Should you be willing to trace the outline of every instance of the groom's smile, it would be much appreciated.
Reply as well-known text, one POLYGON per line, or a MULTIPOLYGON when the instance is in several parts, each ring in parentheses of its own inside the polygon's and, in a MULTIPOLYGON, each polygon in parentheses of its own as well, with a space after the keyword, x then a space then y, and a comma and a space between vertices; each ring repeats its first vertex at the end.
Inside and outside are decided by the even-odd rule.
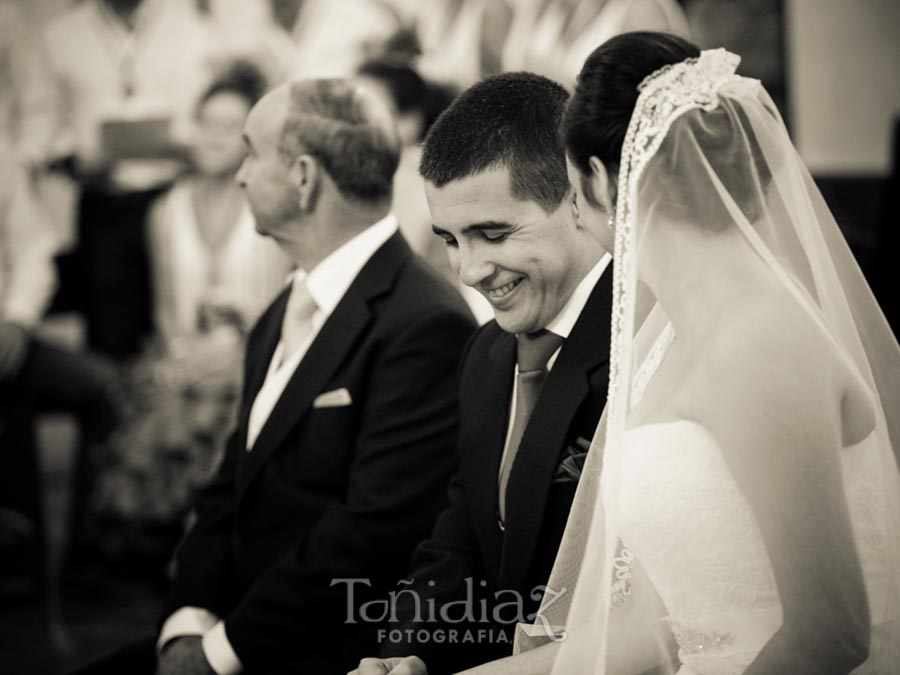
POLYGON ((500 328, 511 333, 530 333, 546 327, 561 311, 577 285, 599 256, 599 247, 576 226, 567 201, 550 212, 534 200, 513 196, 508 168, 497 167, 438 186, 426 180, 426 192, 433 220, 433 231, 446 242, 451 265, 463 283, 478 290, 490 303, 500 328))
POLYGON ((483 284, 481 287, 482 292, 491 302, 496 304, 505 299, 519 286, 523 279, 522 277, 514 280, 501 286, 490 287, 483 284))

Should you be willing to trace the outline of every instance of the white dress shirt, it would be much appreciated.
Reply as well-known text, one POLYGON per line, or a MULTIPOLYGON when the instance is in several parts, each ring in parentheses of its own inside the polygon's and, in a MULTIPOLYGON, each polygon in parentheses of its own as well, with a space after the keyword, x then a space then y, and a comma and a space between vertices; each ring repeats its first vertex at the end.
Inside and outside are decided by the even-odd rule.
MULTIPOLYGON (((575 325, 596 285, 613 258, 608 253, 603 256, 580 282, 571 296, 558 315, 547 324, 546 330, 567 339, 575 325)), ((500 464, 502 468, 504 459, 509 449, 509 443, 515 416, 517 393, 518 365, 515 366, 513 378, 513 390, 510 402, 509 423, 500 464)), ((562 348, 561 345, 548 360, 547 369, 551 370, 562 348)))
MULTIPOLYGON (((317 306, 312 318, 312 330, 293 355, 283 355, 283 346, 280 339, 271 359, 265 380, 252 405, 248 423, 246 449, 251 451, 258 436, 292 376, 324 323, 337 306, 361 270, 375 253, 398 229, 396 217, 391 213, 344 244, 319 263, 311 272, 297 271, 291 281, 293 288, 304 281, 317 306)), ((182 607, 174 612, 164 624, 157 643, 158 650, 174 638, 190 635, 203 635, 202 644, 205 656, 218 675, 237 675, 243 668, 227 637, 223 621, 207 610, 195 607, 182 607)))

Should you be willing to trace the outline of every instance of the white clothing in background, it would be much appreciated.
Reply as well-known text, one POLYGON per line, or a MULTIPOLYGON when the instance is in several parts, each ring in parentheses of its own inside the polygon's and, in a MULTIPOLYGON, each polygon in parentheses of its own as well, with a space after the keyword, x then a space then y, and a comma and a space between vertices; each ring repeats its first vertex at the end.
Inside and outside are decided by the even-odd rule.
POLYGON ((249 329, 283 286, 293 264, 274 241, 257 233, 254 219, 246 204, 242 204, 241 210, 233 229, 215 252, 200 238, 192 196, 191 180, 182 180, 164 197, 152 220, 150 250, 154 265, 156 297, 155 317, 160 330, 166 340, 196 333, 198 329, 198 317, 204 302, 231 307, 242 317, 244 326, 249 329))

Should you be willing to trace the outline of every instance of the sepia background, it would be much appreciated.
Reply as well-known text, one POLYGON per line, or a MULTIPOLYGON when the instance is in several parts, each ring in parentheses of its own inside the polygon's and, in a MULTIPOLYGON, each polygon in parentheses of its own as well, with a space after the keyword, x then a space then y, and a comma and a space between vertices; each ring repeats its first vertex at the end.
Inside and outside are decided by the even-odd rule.
MULTIPOLYGON (((511 67, 542 68, 571 88, 576 73, 556 64, 553 39, 544 39, 545 57, 528 60, 548 26, 516 22, 523 14, 595 17, 613 0, 0 0, 0 303, 0 344, 0 385, 6 357, 11 369, 32 368, 34 383, 26 396, 0 389, 0 450, 6 462, 0 476, 0 673, 61 674, 157 626, 174 548, 190 523, 190 498, 215 467, 239 390, 243 335, 290 270, 289 263, 256 242, 269 277, 248 268, 237 282, 227 262, 229 237, 240 230, 245 207, 229 173, 240 160, 240 119, 258 93, 285 80, 313 76, 356 76, 388 97, 407 147, 395 183, 401 227, 415 249, 452 280, 441 243, 433 236, 416 168, 418 146, 428 125, 459 91, 483 76, 511 67), (192 198, 202 236, 191 254, 179 243, 186 229, 173 194, 180 185, 192 198), (134 11, 133 34, 100 21, 121 4, 134 11), (23 335, 39 344, 43 361, 16 362, 16 342, 23 335), (244 103, 222 103, 209 87, 221 82, 244 103), (178 270, 203 264, 204 274, 187 278, 178 270), (10 289, 17 274, 23 279, 14 302, 10 289), (235 285, 254 287, 252 296, 240 296, 235 285), (523 26, 513 45, 512 26, 523 26)), ((782 111, 792 137, 831 208, 896 334, 900 321, 896 284, 900 153, 899 3, 894 0, 681 0, 691 39, 704 48, 724 47, 742 56, 741 74, 761 79, 782 111)), ((490 318, 479 300, 461 287, 481 320, 490 318)))

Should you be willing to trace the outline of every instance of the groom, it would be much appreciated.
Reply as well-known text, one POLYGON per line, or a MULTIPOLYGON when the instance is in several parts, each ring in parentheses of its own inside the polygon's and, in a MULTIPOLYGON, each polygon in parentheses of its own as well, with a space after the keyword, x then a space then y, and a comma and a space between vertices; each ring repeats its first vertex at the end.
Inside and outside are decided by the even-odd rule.
POLYGON ((442 513, 429 539, 419 545, 411 563, 410 584, 398 587, 393 608, 396 619, 381 636, 383 659, 365 659, 360 665, 359 674, 383 674, 402 661, 400 672, 437 674, 457 671, 511 653, 513 628, 538 609, 541 587, 548 580, 572 502, 583 458, 606 402, 611 302, 611 259, 575 221, 563 149, 557 132, 568 96, 562 87, 536 74, 513 73, 487 78, 463 93, 439 119, 426 138, 421 167, 436 234, 445 240, 452 265, 463 282, 479 290, 491 302, 496 320, 483 327, 470 342, 461 365, 460 469, 450 487, 450 506, 442 513))

